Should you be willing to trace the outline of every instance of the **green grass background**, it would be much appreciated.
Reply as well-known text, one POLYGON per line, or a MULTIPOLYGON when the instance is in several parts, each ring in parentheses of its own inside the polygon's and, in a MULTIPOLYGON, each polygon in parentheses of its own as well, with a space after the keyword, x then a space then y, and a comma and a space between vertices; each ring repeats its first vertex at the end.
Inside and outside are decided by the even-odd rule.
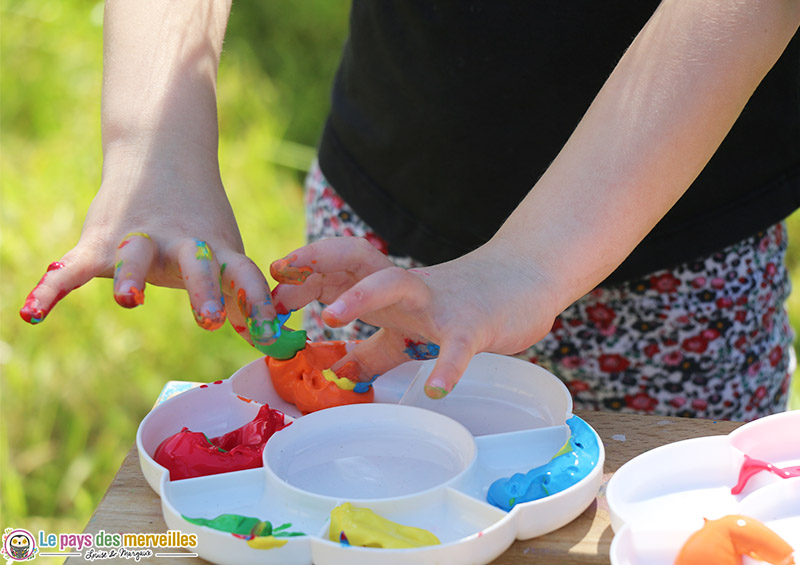
MULTIPOLYGON (((18 310, 49 262, 59 259, 78 239, 83 216, 100 182, 101 159, 99 130, 103 3, 80 0, 0 0, 2 75, 0 85, 0 189, 0 371, 0 529, 11 526, 65 533, 81 531, 133 442, 138 423, 149 410, 165 382, 172 379, 206 381, 224 378, 259 355, 228 328, 210 334, 195 326, 184 292, 150 287, 145 307, 129 311, 115 306, 110 281, 96 280, 71 294, 42 325, 34 327, 22 323, 18 310)), ((346 31, 348 3, 343 0, 304 0, 300 2, 235 2, 219 76, 220 154, 222 173, 250 256, 263 268, 302 243, 301 170, 307 166, 328 106, 328 90, 346 31)), ((800 279, 800 215, 790 218, 790 264, 794 281, 800 279)), ((800 328, 800 297, 796 292, 790 302, 793 325, 800 328)), ((795 379, 793 405, 800 408, 800 379, 795 379)))

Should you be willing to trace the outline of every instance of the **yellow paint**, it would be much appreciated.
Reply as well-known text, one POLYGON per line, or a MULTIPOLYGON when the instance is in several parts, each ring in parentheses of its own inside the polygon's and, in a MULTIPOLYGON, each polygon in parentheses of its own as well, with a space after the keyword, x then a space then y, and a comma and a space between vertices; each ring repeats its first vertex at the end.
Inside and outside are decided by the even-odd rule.
POLYGON ((573 449, 570 442, 571 438, 571 436, 570 436, 562 447, 552 458, 552 459, 556 459, 555 458, 573 451, 573 449))
POLYGON ((350 391, 354 389, 357 383, 351 379, 338 377, 332 370, 328 369, 324 369, 322 372, 323 377, 328 381, 335 383, 337 387, 343 390, 348 390, 350 391))
POLYGON ((126 235, 124 239, 128 239, 132 237, 138 236, 139 237, 143 237, 147 239, 151 239, 149 235, 145 233, 141 232, 132 232, 127 235, 126 235))
POLYGON ((265 550, 282 547, 288 542, 288 539, 275 538, 274 536, 264 536, 262 537, 256 537, 247 541, 247 544, 254 549, 265 550))
POLYGON ((368 508, 355 508, 349 502, 332 509, 329 536, 330 541, 340 542, 340 533, 344 532, 350 544, 356 546, 377 548, 396 549, 422 547, 441 544, 438 538, 432 533, 424 529, 398 524, 378 515, 368 508))

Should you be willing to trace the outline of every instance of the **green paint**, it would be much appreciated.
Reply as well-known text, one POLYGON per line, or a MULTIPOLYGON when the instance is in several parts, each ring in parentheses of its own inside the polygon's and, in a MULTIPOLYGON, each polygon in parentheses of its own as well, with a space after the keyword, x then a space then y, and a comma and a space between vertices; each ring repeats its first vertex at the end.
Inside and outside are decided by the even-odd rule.
POLYGON ((430 398, 435 399, 439 399, 443 398, 449 394, 449 391, 442 387, 426 385, 425 388, 426 393, 430 398))
POLYGON ((278 537, 293 537, 306 535, 301 532, 290 532, 285 530, 291 527, 291 523, 286 523, 274 528, 269 521, 262 521, 257 518, 238 515, 236 514, 222 514, 213 519, 199 518, 192 518, 182 515, 185 520, 196 525, 205 526, 217 530, 242 536, 265 537, 269 536, 278 537))
POLYGON ((284 360, 293 358, 297 352, 305 348, 307 337, 306 331, 302 330, 296 331, 286 331, 282 332, 275 342, 269 345, 260 345, 254 341, 255 347, 261 352, 275 359, 284 360))

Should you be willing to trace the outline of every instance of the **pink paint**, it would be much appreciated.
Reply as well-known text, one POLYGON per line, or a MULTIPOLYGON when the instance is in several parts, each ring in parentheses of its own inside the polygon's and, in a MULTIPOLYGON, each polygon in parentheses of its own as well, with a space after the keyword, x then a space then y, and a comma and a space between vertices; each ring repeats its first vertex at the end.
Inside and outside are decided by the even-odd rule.
POLYGON ((750 478, 761 471, 768 471, 782 478, 800 477, 800 466, 795 466, 783 468, 779 468, 768 462, 753 458, 745 454, 744 456, 745 460, 740 470, 738 481, 736 485, 731 489, 731 494, 735 495, 742 492, 750 478))
POLYGON ((42 277, 34 288, 29 294, 20 312, 22 319, 31 324, 36 324, 42 321, 46 317, 53 306, 67 295, 73 289, 60 289, 53 301, 48 306, 43 306, 36 296, 39 289, 43 284, 51 272, 62 268, 66 265, 60 262, 52 262, 47 268, 46 272, 42 277))

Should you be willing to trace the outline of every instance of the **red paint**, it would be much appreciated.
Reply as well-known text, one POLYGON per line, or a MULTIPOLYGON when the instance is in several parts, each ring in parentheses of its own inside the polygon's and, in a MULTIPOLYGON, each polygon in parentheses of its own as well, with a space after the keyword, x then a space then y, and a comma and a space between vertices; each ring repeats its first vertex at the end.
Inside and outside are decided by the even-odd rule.
POLYGON ((290 424, 285 422, 283 413, 263 405, 254 419, 243 426, 219 437, 208 439, 203 433, 190 431, 186 426, 179 432, 165 439, 155 451, 154 460, 170 471, 170 480, 178 480, 193 477, 198 477, 258 467, 262 467, 262 452, 265 444, 273 434, 290 424))
POLYGON ((199 388, 208 388, 208 385, 207 384, 203 384, 202 386, 201 384, 199 388))
POLYGON ((42 321, 47 316, 54 306, 72 290, 63 289, 59 290, 53 301, 48 305, 43 306, 36 296, 39 289, 52 271, 62 269, 65 265, 60 262, 52 262, 47 268, 45 273, 34 288, 28 295, 24 304, 20 311, 20 315, 24 321, 32 324, 36 324, 42 321))
POLYGON ((234 324, 233 326, 235 331, 238 333, 243 333, 247 331, 247 328, 244 326, 239 326, 234 324))
POLYGON ((731 490, 731 494, 735 495, 741 493, 752 476, 762 471, 768 471, 782 478, 800 477, 800 466, 795 466, 783 468, 775 467, 773 464, 744 455, 745 461, 741 467, 737 484, 731 490))
POLYGON ((276 314, 284 315, 289 314, 289 311, 283 303, 278 302, 274 304, 274 309, 275 307, 276 314))
POLYGON ((115 299, 118 304, 126 308, 134 308, 144 303, 144 292, 135 286, 131 286, 128 292, 124 294, 115 294, 115 299))
POLYGON ((219 385, 217 384, 222 384, 223 381, 221 380, 216 380, 218 381, 214 381, 213 384, 219 385))
POLYGON ((363 393, 340 389, 334 382, 329 381, 322 375, 322 371, 329 368, 346 354, 345 342, 340 341, 310 342, 292 358, 287 360, 277 360, 270 357, 265 358, 275 390, 282 399, 295 405, 301 412, 306 413, 341 405, 372 402, 374 398, 374 390, 370 387, 368 391, 363 393))

